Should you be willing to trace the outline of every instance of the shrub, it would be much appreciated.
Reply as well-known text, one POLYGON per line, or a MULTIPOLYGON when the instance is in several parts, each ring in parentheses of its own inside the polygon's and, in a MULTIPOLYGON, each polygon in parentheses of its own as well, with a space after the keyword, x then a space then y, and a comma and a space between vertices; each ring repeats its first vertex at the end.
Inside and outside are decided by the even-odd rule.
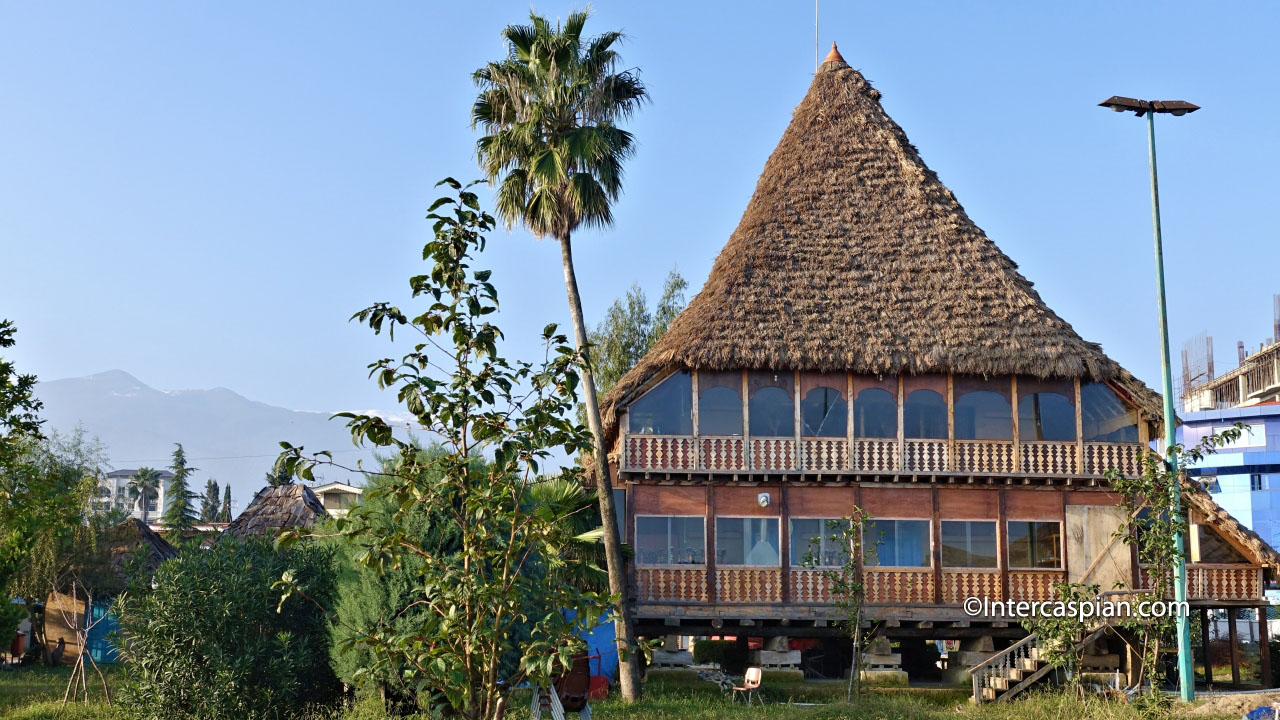
POLYGON ((695 664, 717 664, 724 672, 732 674, 743 674, 748 663, 748 652, 744 645, 734 640, 699 640, 694 643, 693 650, 693 660, 695 664))
POLYGON ((121 699, 131 715, 141 720, 286 718, 311 704, 330 701, 339 689, 328 663, 328 635, 324 608, 333 603, 333 552, 310 544, 278 552, 266 541, 237 542, 225 540, 206 550, 192 548, 157 569, 149 588, 131 588, 116 601, 123 642, 117 642, 124 665, 121 699), (299 592, 282 601, 280 591, 272 585, 290 570, 299 592))

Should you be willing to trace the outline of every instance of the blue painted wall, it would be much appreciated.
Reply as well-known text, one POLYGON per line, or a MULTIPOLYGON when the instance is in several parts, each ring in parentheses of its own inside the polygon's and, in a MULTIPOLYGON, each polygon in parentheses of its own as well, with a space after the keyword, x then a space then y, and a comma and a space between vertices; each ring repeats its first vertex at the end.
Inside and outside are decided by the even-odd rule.
POLYGON ((1280 405, 1272 404, 1252 407, 1187 413, 1180 416, 1184 424, 1178 430, 1179 442, 1186 446, 1194 445, 1215 430, 1241 422, 1250 426, 1249 439, 1243 439, 1234 446, 1222 449, 1190 467, 1189 473, 1210 485, 1216 480, 1216 488, 1210 487, 1216 502, 1274 547, 1280 547, 1280 405))

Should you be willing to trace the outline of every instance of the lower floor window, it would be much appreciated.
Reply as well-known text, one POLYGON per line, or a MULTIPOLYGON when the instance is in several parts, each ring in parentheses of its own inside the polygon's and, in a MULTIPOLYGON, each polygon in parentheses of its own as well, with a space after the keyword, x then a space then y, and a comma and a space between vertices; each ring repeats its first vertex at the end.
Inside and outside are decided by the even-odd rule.
POLYGON ((873 519, 864 524, 863 541, 863 564, 870 567, 927 567, 931 566, 930 551, 930 522, 926 520, 873 519))
POLYGON ((1061 568, 1061 530, 1059 522, 1009 521, 1008 526, 1009 568, 1039 568, 1056 569, 1061 568))
POLYGON ((780 566, 779 533, 779 518, 741 518, 717 517, 715 538, 716 544, 716 561, 718 565, 739 565, 780 566))
POLYGON ((996 523, 992 521, 941 521, 941 551, 943 567, 972 568, 997 568, 997 558, 996 523))
POLYGON ((834 518, 792 519, 790 523, 790 544, 791 566, 796 567, 806 566, 806 560, 811 560, 813 565, 829 567, 843 566, 847 563, 848 551, 841 537, 841 526, 845 521, 834 518))
POLYGON ((705 564, 704 518, 700 517, 656 516, 636 516, 635 548, 637 564, 642 565, 696 564, 705 564))

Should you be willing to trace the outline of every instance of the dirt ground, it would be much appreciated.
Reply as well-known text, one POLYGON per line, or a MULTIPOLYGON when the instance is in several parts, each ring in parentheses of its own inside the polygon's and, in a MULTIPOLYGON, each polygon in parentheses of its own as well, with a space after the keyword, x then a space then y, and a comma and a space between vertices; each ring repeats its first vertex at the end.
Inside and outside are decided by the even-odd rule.
POLYGON ((1257 692, 1214 695, 1199 694, 1204 700, 1184 713, 1185 716, 1195 716, 1240 717, 1260 706, 1268 707, 1273 703, 1280 703, 1280 691, 1271 690, 1257 692))

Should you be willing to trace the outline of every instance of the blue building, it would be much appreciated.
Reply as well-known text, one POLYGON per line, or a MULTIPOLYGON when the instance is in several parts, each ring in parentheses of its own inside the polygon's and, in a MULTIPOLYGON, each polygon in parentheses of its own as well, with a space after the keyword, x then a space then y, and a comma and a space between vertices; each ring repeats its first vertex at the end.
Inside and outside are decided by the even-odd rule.
POLYGON ((1280 545, 1280 402, 1252 406, 1182 413, 1183 426, 1179 428, 1179 440, 1185 446, 1194 445, 1209 434, 1231 428, 1238 422, 1249 426, 1238 439, 1209 456, 1189 470, 1189 474, 1201 480, 1221 506, 1274 547, 1280 545))

